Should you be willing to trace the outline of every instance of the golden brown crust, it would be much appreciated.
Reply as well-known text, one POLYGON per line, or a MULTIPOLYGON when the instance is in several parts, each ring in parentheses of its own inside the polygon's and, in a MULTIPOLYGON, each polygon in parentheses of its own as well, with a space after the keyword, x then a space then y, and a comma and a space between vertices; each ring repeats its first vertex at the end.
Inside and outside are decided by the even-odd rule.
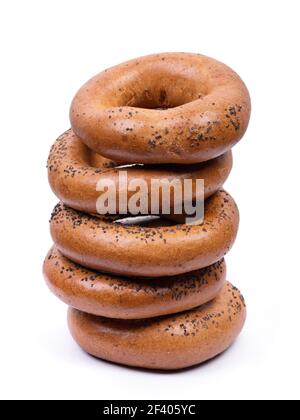
MULTIPOLYGON (((72 208, 90 213, 97 213, 96 202, 100 194, 96 189, 96 185, 100 178, 108 178, 114 181, 117 187, 119 173, 118 164, 91 151, 72 131, 68 130, 57 139, 51 149, 48 160, 48 177, 51 188, 60 200, 72 208)), ((129 183, 133 179, 142 179, 147 182, 149 194, 148 199, 150 213, 151 206, 151 179, 166 179, 170 180, 179 179, 183 183, 184 179, 192 179, 195 183, 197 179, 204 179, 204 198, 207 198, 220 189, 230 173, 232 166, 232 155, 231 151, 211 161, 193 165, 164 165, 150 166, 136 165, 126 168, 129 183)), ((128 200, 134 194, 128 190, 127 195, 128 200)), ((117 193, 117 203, 119 196, 117 193)))
POLYGON ((121 364, 145 368, 166 370, 183 368, 201 363, 210 359, 221 353, 231 345, 243 327, 246 316, 246 310, 244 300, 239 291, 227 282, 216 299, 207 304, 183 313, 145 320, 138 320, 134 321, 109 319, 86 314, 75 309, 69 309, 68 318, 69 327, 74 340, 87 352, 99 358, 121 364))
POLYGON ((221 190, 205 201, 205 217, 202 225, 180 225, 156 227, 127 226, 116 223, 108 223, 99 218, 75 211, 61 204, 57 205, 52 214, 50 225, 51 234, 54 242, 63 255, 84 266, 101 271, 128 276, 158 277, 175 275, 203 268, 220 260, 228 252, 234 241, 238 230, 239 216, 237 207, 232 197, 226 192, 221 190))
POLYGON ((156 279, 124 278, 89 270, 77 264, 73 263, 62 255, 54 246, 47 255, 43 266, 45 278, 50 289, 56 296, 69 305, 84 312, 105 317, 125 319, 137 319, 154 317, 178 312, 193 308, 205 303, 215 298, 224 285, 226 276, 226 266, 223 260, 203 269, 177 276, 156 279))
POLYGON ((46 257, 43 267, 45 279, 51 291, 69 306, 68 318, 69 328, 74 339, 85 351, 99 358, 120 364, 150 369, 171 370, 185 368, 207 361, 226 350, 240 333, 246 318, 245 302, 239 291, 226 280, 225 256, 235 241, 239 222, 239 213, 233 198, 221 188, 232 168, 232 148, 247 130, 251 109, 249 93, 241 78, 227 66, 211 58, 199 54, 163 53, 134 59, 104 71, 87 82, 74 97, 70 111, 71 128, 59 137, 51 148, 48 160, 48 179, 53 191, 61 201, 51 214, 50 229, 55 244, 46 257), (204 180, 204 223, 186 224, 186 215, 177 214, 174 201, 188 201, 186 179, 192 180, 192 202, 199 204, 199 180, 204 180), (109 183, 116 192, 116 207, 111 215, 98 215, 110 201, 105 195, 99 198, 109 183), (132 202, 142 205, 139 214, 157 214, 161 216, 147 216, 146 222, 140 218, 122 219, 135 213, 132 202), (160 189, 157 208, 151 205, 152 187, 160 189), (163 203, 165 188, 170 188, 170 212, 163 203), (128 185, 121 183, 119 176, 126 169, 128 185), (175 193, 175 182, 183 196, 182 200, 175 193), (166 181, 162 192, 162 179, 174 182, 172 188, 166 181), (134 191, 137 181, 143 186, 134 191), (120 197, 127 198, 127 207, 120 197))
POLYGON ((119 162, 131 163, 174 163, 187 164, 200 162, 212 159, 228 151, 245 133, 250 115, 250 98, 246 87, 237 74, 224 64, 203 55, 179 53, 165 53, 152 55, 135 59, 106 70, 88 81, 78 92, 73 100, 70 111, 71 124, 74 131, 87 146, 104 156, 119 162))

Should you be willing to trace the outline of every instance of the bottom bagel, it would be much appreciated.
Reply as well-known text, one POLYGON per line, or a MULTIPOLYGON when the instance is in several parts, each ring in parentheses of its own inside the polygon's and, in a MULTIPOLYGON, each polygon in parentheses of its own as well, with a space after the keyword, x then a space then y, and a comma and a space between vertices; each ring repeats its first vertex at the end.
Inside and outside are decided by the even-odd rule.
POLYGON ((70 307, 68 314, 68 323, 71 334, 80 347, 88 353, 99 358, 125 365, 151 369, 172 370, 184 368, 204 362, 216 356, 226 350, 233 342, 240 332, 244 324, 246 316, 246 309, 243 297, 236 288, 227 282, 220 293, 214 300, 195 309, 178 314, 143 320, 118 320, 90 315, 70 307))

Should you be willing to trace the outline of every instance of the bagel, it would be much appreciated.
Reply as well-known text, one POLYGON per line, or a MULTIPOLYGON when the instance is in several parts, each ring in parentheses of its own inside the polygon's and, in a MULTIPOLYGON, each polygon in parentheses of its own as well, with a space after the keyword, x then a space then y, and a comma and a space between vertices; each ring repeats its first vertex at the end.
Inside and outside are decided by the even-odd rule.
POLYGON ((182 275, 156 279, 128 279, 92 271, 72 262, 62 255, 54 246, 48 254, 44 262, 43 270, 46 281, 51 291, 64 302, 73 307, 87 313, 111 318, 130 319, 147 318, 180 312, 206 303, 216 297, 224 285, 226 274, 226 267, 224 259, 209 267, 182 275))
MULTIPOLYGON (((96 203, 100 194, 96 187, 100 178, 110 178, 118 187, 118 164, 95 153, 84 144, 80 140, 72 131, 68 130, 57 139, 51 148, 47 165, 49 182, 53 191, 60 200, 72 208, 94 214, 97 212, 96 203)), ((148 198, 149 212, 151 208, 151 179, 157 179, 180 180, 182 184, 185 179, 204 179, 204 198, 207 198, 220 189, 230 173, 232 166, 232 155, 231 151, 219 157, 207 162, 193 165, 163 166, 150 166, 136 165, 127 168, 128 183, 133 179, 142 179, 147 182, 149 194, 148 198)), ((127 201, 134 193, 127 191, 127 201)), ((117 188, 117 204, 119 195, 119 188, 117 188)), ((195 188, 193 188, 194 198, 195 200, 195 188)))
POLYGON ((220 190, 205 201, 205 215, 203 224, 197 225, 178 224, 171 226, 152 227, 134 226, 128 226, 105 221, 100 218, 76 211, 60 203, 55 208, 50 219, 50 229, 53 241, 61 253, 73 261, 86 267, 110 273, 128 276, 156 277, 177 275, 203 268, 220 260, 230 249, 236 237, 239 221, 238 209, 232 197, 225 190, 220 190))
POLYGON ((72 101, 70 112, 71 126, 78 137, 89 147, 96 152, 117 162, 132 163, 172 163, 187 164, 203 162, 219 156, 233 147, 245 133, 250 117, 250 100, 247 88, 237 74, 224 64, 203 55, 184 53, 165 53, 138 58, 113 67, 97 75, 82 86, 72 101))
POLYGON ((218 296, 209 303, 187 312, 152 319, 131 321, 125 320, 118 320, 95 316, 70 308, 68 314, 68 322, 70 331, 74 339, 82 349, 93 356, 113 362, 126 365, 152 369, 169 370, 179 369, 195 365, 211 359, 226 350, 234 341, 243 327, 246 317, 246 309, 243 297, 237 289, 227 282, 218 296))

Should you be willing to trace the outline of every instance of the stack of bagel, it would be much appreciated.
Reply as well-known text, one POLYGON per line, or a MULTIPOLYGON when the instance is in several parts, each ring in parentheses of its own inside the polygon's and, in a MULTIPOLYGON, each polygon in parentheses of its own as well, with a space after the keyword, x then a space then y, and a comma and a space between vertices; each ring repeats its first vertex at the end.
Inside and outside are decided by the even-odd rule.
MULTIPOLYGON (((51 148, 48 160, 48 176, 51 187, 60 200, 51 214, 50 229, 54 244, 44 262, 44 274, 50 290, 69 306, 68 317, 69 328, 74 339, 85 351, 99 358, 122 364, 152 369, 179 369, 198 364, 215 357, 231 345, 243 327, 246 316, 245 302, 239 290, 226 280, 225 256, 233 244, 238 230, 239 216, 237 207, 233 199, 222 187, 232 168, 232 148, 241 138, 246 131, 250 115, 250 100, 247 88, 235 72, 220 62, 202 55, 181 53, 167 53, 147 56, 124 63, 104 71, 87 82, 77 93, 71 105, 70 116, 72 128, 59 137, 51 148), (149 186, 152 179, 204 180, 204 221, 193 224, 183 223, 161 215, 144 220, 119 214, 103 216, 97 215, 97 184, 101 178, 110 179, 117 184, 119 171, 125 164, 129 179, 144 179, 149 186)), ((133 191, 125 191, 129 199, 133 191)))

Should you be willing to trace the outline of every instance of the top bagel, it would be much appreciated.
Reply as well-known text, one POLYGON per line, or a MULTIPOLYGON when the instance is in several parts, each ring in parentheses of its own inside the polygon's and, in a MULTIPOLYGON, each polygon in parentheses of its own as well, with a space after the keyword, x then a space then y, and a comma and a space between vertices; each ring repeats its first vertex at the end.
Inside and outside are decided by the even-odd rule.
POLYGON ((123 163, 171 163, 186 164, 206 161, 224 153, 240 140, 247 128, 251 108, 248 90, 238 75, 226 65, 206 56, 187 53, 165 53, 152 55, 132 60, 111 68, 97 75, 82 86, 74 98, 70 110, 70 119, 73 130, 82 141, 93 150, 108 158, 123 163))

